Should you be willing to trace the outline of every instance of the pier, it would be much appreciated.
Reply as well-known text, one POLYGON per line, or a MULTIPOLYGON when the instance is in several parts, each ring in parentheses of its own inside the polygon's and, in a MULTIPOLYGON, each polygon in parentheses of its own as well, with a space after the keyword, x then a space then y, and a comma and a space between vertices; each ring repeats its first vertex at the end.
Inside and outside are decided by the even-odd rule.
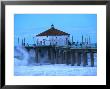
MULTIPOLYGON (((33 39, 34 44, 30 44, 26 42, 25 38, 23 39, 22 40, 22 46, 23 46, 28 50, 26 51, 30 52, 30 50, 34 50, 36 63, 41 63, 41 62, 45 63, 56 64, 65 64, 73 66, 83 66, 81 65, 86 66, 88 65, 88 53, 90 56, 90 61, 89 66, 90 64, 92 68, 94 65, 94 54, 97 53, 97 43, 92 43, 90 37, 91 36, 85 37, 82 35, 81 39, 78 43, 78 41, 74 41, 73 36, 72 37, 70 40, 70 34, 68 33, 55 28, 53 24, 52 24, 50 28, 36 35, 33 39)), ((19 38, 18 40, 18 46, 19 44, 19 38)))
POLYGON ((73 66, 78 65, 76 66, 81 66, 82 63, 83 66, 87 66, 88 64, 88 60, 87 55, 89 52, 90 56, 90 63, 92 68, 94 65, 94 53, 97 53, 97 48, 88 47, 80 48, 71 47, 67 46, 68 47, 62 46, 25 46, 25 47, 29 53, 30 50, 34 50, 36 55, 35 57, 36 61, 36 63, 40 63, 41 59, 42 56, 43 58, 46 54, 48 63, 53 64, 65 64, 73 66))

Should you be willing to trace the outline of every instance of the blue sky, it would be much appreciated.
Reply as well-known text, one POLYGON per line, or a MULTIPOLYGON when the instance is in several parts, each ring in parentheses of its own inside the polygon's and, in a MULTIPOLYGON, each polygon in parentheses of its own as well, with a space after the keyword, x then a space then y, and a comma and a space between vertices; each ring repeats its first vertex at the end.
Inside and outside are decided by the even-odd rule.
POLYGON ((97 39, 97 15, 95 14, 15 14, 14 17, 14 41, 16 46, 17 42, 17 40, 19 36, 20 40, 25 37, 27 42, 32 43, 33 43, 33 42, 32 38, 36 35, 50 28, 51 24, 54 24, 54 27, 58 29, 68 33, 70 34, 70 39, 72 35, 74 39, 74 41, 81 41, 81 36, 84 35, 82 36, 86 37, 90 36, 91 38, 91 42, 96 43, 97 39))

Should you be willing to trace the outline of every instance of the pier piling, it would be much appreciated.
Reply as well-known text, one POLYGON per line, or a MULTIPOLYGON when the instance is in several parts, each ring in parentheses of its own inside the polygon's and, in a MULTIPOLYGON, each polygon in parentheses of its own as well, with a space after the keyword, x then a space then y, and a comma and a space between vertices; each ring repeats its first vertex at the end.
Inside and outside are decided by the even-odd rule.
POLYGON ((71 66, 78 65, 76 66, 81 66, 82 63, 84 65, 82 66, 87 66, 88 64, 88 59, 87 54, 90 54, 90 66, 93 67, 94 67, 94 53, 97 53, 97 49, 95 48, 72 48, 66 47, 68 48, 64 47, 66 48, 60 47, 44 46, 35 47, 31 47, 27 46, 29 47, 24 47, 26 48, 28 52, 32 49, 34 50, 36 55, 35 54, 36 62, 37 63, 39 63, 41 59, 40 58, 40 54, 43 53, 46 55, 47 52, 47 54, 48 62, 52 64, 65 64, 69 65, 70 64, 71 66))

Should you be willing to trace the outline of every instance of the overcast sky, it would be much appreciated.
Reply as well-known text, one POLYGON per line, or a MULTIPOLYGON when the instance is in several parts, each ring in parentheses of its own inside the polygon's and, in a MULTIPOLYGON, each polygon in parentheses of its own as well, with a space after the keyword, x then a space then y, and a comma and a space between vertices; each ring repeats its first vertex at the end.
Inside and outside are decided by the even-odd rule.
POLYGON ((53 25, 54 23, 54 27, 57 29, 61 30, 70 34, 70 38, 72 35, 74 39, 74 41, 81 41, 81 36, 84 35, 82 36, 86 37, 90 36, 91 38, 91 42, 96 43, 97 39, 96 36, 97 38, 97 15, 95 14, 15 14, 14 19, 14 37, 15 45, 17 44, 17 40, 19 36, 20 40, 25 37, 27 42, 32 43, 33 43, 33 37, 38 34, 50 28, 52 23, 53 25))

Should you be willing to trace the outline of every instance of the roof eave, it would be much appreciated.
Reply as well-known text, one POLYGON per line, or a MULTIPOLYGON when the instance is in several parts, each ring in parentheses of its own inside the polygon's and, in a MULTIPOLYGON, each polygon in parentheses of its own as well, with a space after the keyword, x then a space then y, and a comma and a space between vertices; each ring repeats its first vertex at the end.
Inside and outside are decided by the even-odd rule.
POLYGON ((36 35, 36 37, 41 36, 60 36, 71 35, 69 34, 64 34, 62 35, 36 35))

